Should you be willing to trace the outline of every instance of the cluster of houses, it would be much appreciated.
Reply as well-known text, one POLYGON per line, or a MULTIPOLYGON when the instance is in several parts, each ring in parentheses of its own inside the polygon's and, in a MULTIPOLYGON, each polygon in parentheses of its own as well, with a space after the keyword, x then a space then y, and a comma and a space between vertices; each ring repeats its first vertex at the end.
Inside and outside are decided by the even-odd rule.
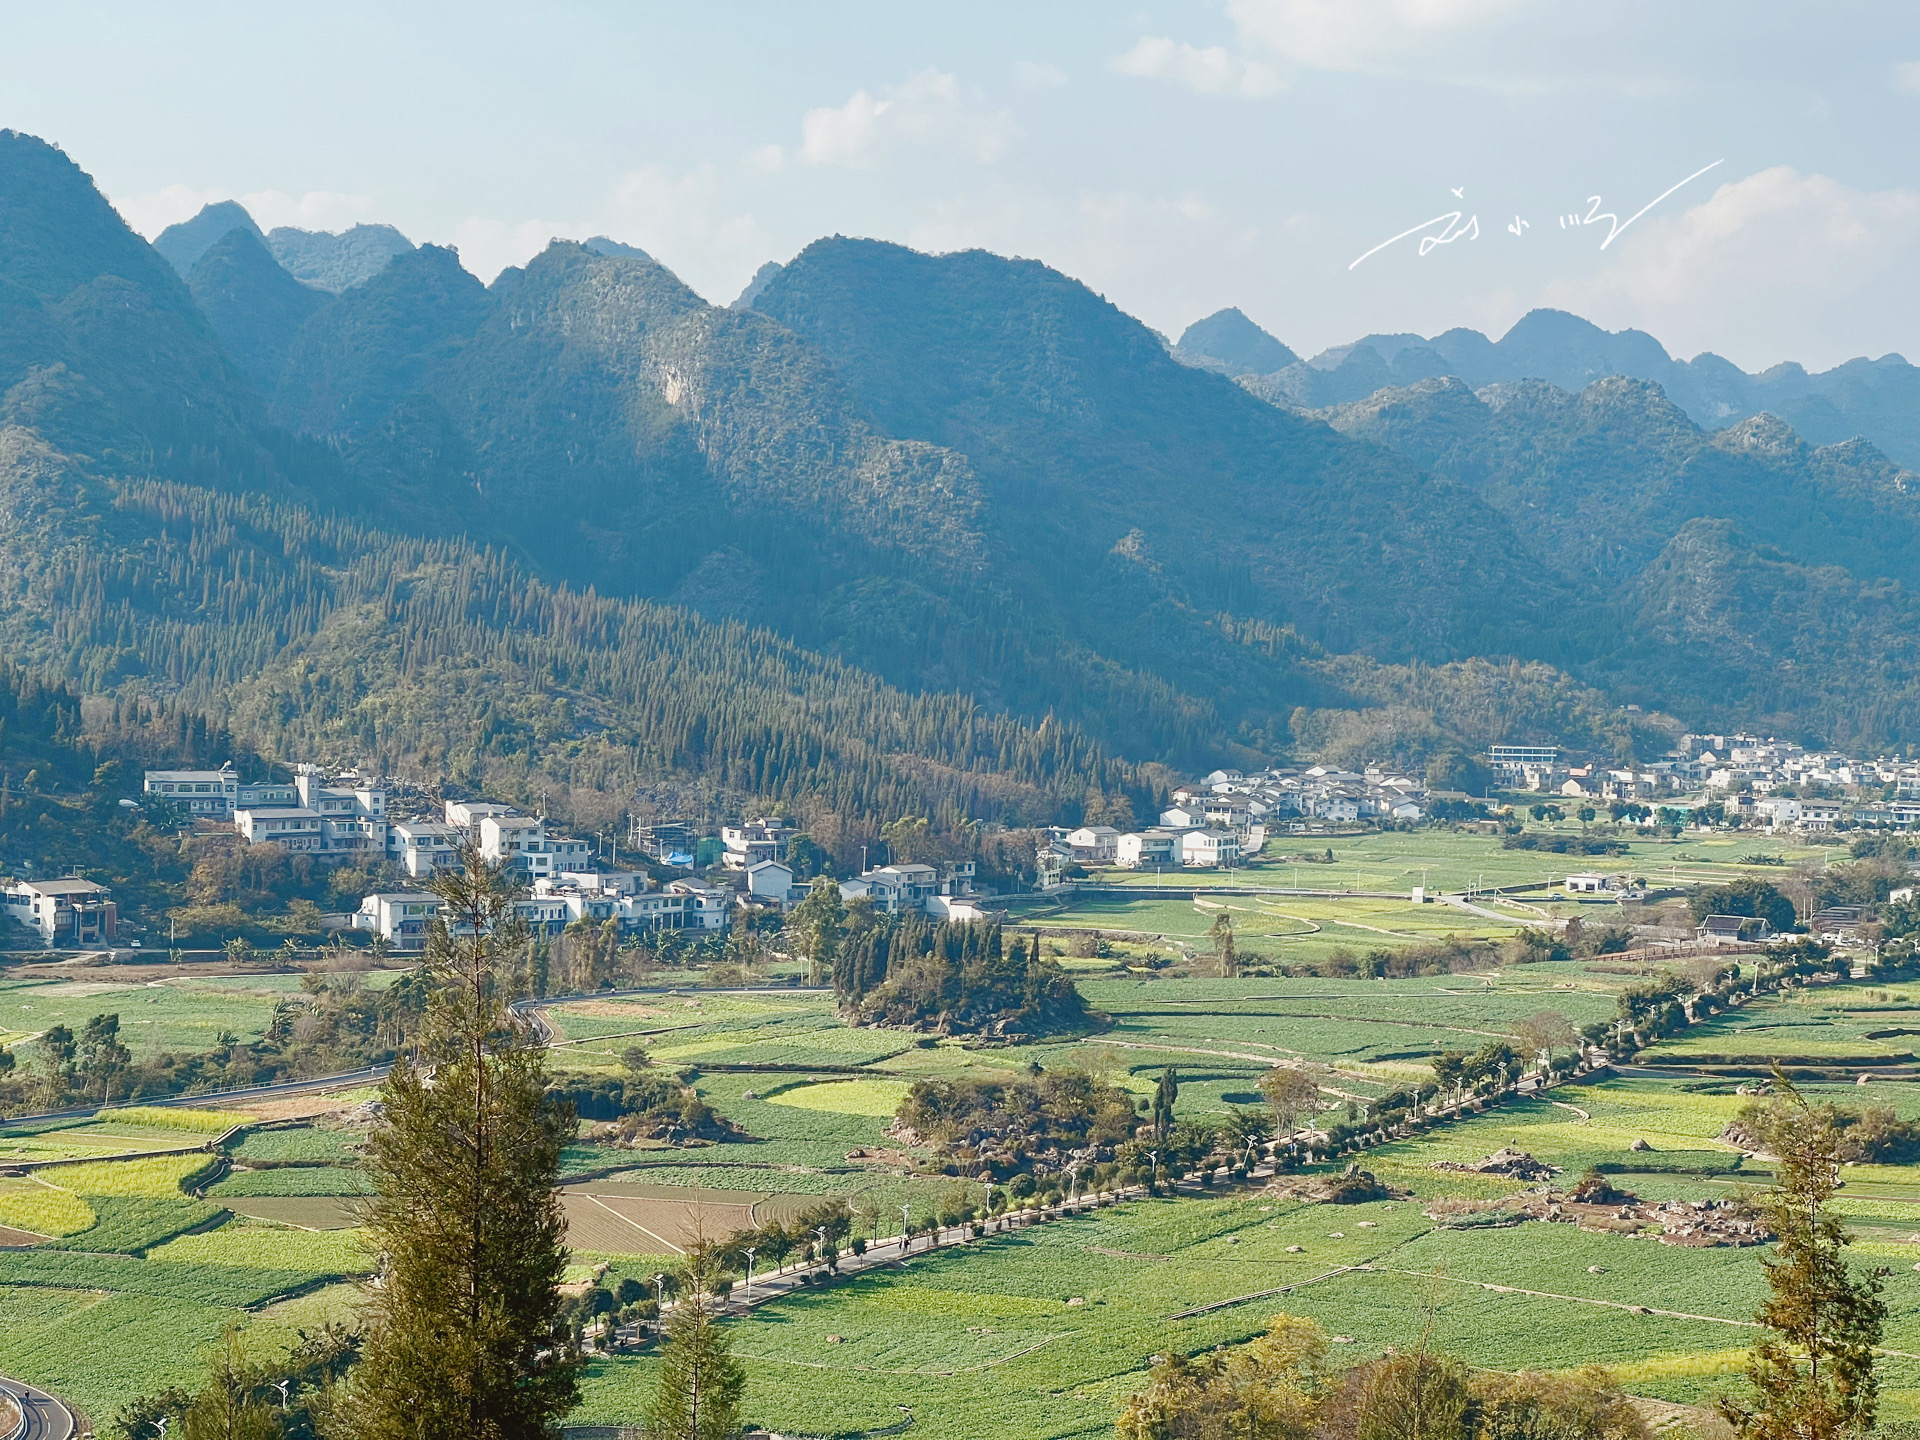
POLYGON ((1276 768, 1250 775, 1235 770, 1216 770, 1202 780, 1173 791, 1157 825, 1129 832, 1110 826, 1055 827, 1051 833, 1050 854, 1042 856, 1042 883, 1056 882, 1067 864, 1135 869, 1232 868, 1258 853, 1271 833, 1308 833, 1329 823, 1344 824, 1366 819, 1412 822, 1425 817, 1429 794, 1421 781, 1375 767, 1356 772, 1315 765, 1309 768, 1276 768))
MULTIPOLYGON (((725 930, 736 908, 791 908, 808 891, 784 856, 798 828, 781 817, 761 817, 722 827, 717 841, 678 821, 634 829, 631 840, 644 854, 674 868, 719 865, 738 874, 735 890, 684 877, 656 887, 645 870, 619 867, 617 840, 609 864, 595 844, 564 834, 510 805, 484 800, 439 801, 437 812, 392 803, 386 783, 372 777, 301 764, 287 781, 242 782, 232 769, 146 771, 144 793, 175 805, 194 820, 228 824, 250 844, 270 843, 340 864, 383 858, 404 876, 423 881, 457 864, 466 845, 513 872, 528 891, 515 905, 531 931, 550 934, 576 922, 614 923, 622 934, 725 930)), ((844 899, 866 898, 887 915, 914 909, 942 919, 982 919, 971 861, 937 865, 901 864, 870 868, 840 886, 844 899)), ((350 919, 351 928, 377 934, 395 951, 421 950, 442 907, 438 897, 423 889, 368 894, 350 919)), ((99 886, 97 901, 75 904, 90 881, 31 882, 67 888, 56 912, 54 899, 23 905, 22 914, 46 918, 41 933, 66 943, 112 941, 112 906, 99 886)))
MULTIPOLYGON (((617 843, 609 865, 593 843, 565 834, 507 804, 481 800, 444 800, 436 813, 400 815, 382 781, 353 772, 330 774, 319 767, 302 764, 289 782, 241 782, 230 767, 217 771, 147 771, 144 793, 174 803, 198 821, 227 822, 249 844, 270 843, 340 864, 385 858, 403 875, 421 882, 456 864, 466 845, 513 872, 529 892, 517 905, 521 917, 534 932, 555 932, 577 921, 614 922, 623 933, 724 930, 731 921, 733 894, 696 879, 676 879, 656 889, 647 872, 618 866, 617 843)), ((369 894, 350 918, 351 927, 381 936, 395 951, 421 950, 442 902, 425 889, 369 894)))
POLYGON ((1504 785, 1578 801, 1643 804, 1666 815, 1646 818, 1686 818, 1696 809, 1716 804, 1727 816, 1770 831, 1814 832, 1848 826, 1908 829, 1920 823, 1920 762, 1899 756, 1860 760, 1835 751, 1812 751, 1791 742, 1748 735, 1689 733, 1661 761, 1627 768, 1610 768, 1598 762, 1581 765, 1564 764, 1556 747, 1492 746, 1490 758, 1504 785))

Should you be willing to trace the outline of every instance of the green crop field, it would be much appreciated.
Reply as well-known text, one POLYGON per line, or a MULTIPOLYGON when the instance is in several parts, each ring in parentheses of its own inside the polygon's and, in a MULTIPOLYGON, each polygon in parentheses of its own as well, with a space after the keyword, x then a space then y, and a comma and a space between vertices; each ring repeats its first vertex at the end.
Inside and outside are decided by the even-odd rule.
MULTIPOLYGON (((233 1217, 219 1204, 194 1200, 179 1188, 208 1166, 205 1154, 52 1167, 26 1179, 0 1178, 0 1223, 59 1237, 34 1249, 0 1252, 0 1370, 50 1386, 104 1421, 136 1393, 196 1378, 227 1325, 250 1323, 249 1307, 326 1282, 364 1274, 372 1267, 360 1231, 296 1229, 233 1217)), ((294 1339, 293 1327, 267 1327, 257 1343, 283 1347, 294 1339)), ((258 1174, 303 1174, 307 1171, 265 1171, 258 1174)))
MULTIPOLYGON (((91 1016, 117 1012, 121 1018, 120 1038, 138 1059, 164 1050, 201 1051, 212 1048, 222 1030, 252 1039, 265 1031, 279 996, 271 992, 183 977, 143 983, 96 981, 0 981, 0 1041, 19 1041, 61 1023, 78 1033, 91 1016)), ((30 1042, 20 1051, 23 1059, 34 1054, 30 1042)))
POLYGON ((897 1110, 909 1087, 908 1082, 874 1079, 861 1079, 797 1086, 769 1097, 772 1103, 791 1106, 807 1110, 890 1118, 897 1110))
MULTIPOLYGON (((1757 835, 1723 840, 1691 836, 1672 841, 1599 827, 1585 832, 1591 838, 1625 843, 1628 853, 1614 856, 1587 856, 1503 848, 1498 838, 1458 831, 1385 832, 1343 836, 1270 834, 1261 856, 1231 872, 1204 870, 1156 873, 1105 869, 1095 876, 1103 884, 1181 885, 1199 888, 1229 884, 1315 889, 1405 891, 1424 883, 1430 891, 1507 886, 1560 878, 1571 871, 1601 869, 1717 883, 1743 871, 1759 872, 1741 863, 1755 853, 1780 857, 1788 863, 1823 852, 1819 848, 1793 847, 1780 838, 1757 835)), ((1529 826, 1534 833, 1577 838, 1584 834, 1578 822, 1529 826)))
MULTIPOLYGON (((1731 1081, 1680 1071, 1672 1078, 1611 1077, 1504 1104, 1367 1152, 1363 1164, 1413 1199, 1340 1208, 1250 1192, 1139 1202, 926 1255, 829 1289, 810 1289, 729 1323, 749 1372, 748 1413, 765 1424, 812 1433, 891 1426, 910 1408, 916 1435, 1101 1436, 1154 1353, 1244 1340, 1282 1309, 1315 1317, 1355 1360, 1419 1334, 1479 1366, 1567 1368, 1596 1359, 1615 1365, 1634 1392, 1694 1404, 1739 1381, 1764 1250, 1691 1250, 1538 1223, 1495 1230, 1437 1228, 1423 1209, 1440 1198, 1500 1199, 1516 1182, 1433 1168, 1514 1144, 1571 1177, 1604 1163, 1617 1183, 1651 1200, 1732 1196, 1768 1184, 1770 1170, 1719 1138, 1744 1102, 1731 1081)), ((1003 1076, 1069 1064, 1092 1046, 1118 1082, 1144 1098, 1166 1066, 1178 1071, 1180 1117, 1205 1121, 1260 1102, 1256 1081, 1273 1062, 1312 1062, 1327 1103, 1364 1102, 1430 1072, 1431 1056, 1505 1037, 1537 1010, 1557 1010, 1577 1026, 1608 1018, 1631 975, 1567 962, 1401 980, 1163 978, 1086 970, 1077 981, 1100 1021, 1088 1035, 996 1046, 846 1027, 819 993, 668 992, 555 1006, 555 1067, 607 1072, 639 1043, 738 1128, 738 1137, 714 1144, 620 1148, 580 1141, 564 1152, 566 1176, 596 1175, 568 1205, 598 1194, 613 1223, 586 1225, 570 1278, 651 1274, 667 1262, 645 1231, 698 1201, 714 1216, 789 1214, 815 1197, 858 1196, 892 1218, 929 1215, 979 1191, 945 1175, 914 1175, 885 1130, 901 1095, 920 1076, 1003 1076)), ((32 1178, 0 1178, 0 1223, 55 1237, 53 1245, 0 1253, 0 1370, 55 1386, 102 1418, 132 1393, 195 1377, 225 1324, 241 1323, 260 1347, 287 1345, 300 1325, 349 1314, 369 1261, 351 1198, 364 1190, 360 1130, 300 1124, 249 1131, 228 1147, 234 1165, 199 1202, 180 1192, 209 1161, 200 1154, 41 1168, 32 1178)), ((1644 1056, 1678 1065, 1707 1054, 1899 1055, 1920 1038, 1872 1033, 1920 1026, 1920 988, 1849 982, 1752 1002, 1644 1056)), ((1404 945, 1447 932, 1506 934, 1504 922, 1400 900, 1222 897, 1247 944, 1404 945)), ((1920 1167, 1851 1166, 1840 1207, 1860 1233, 1859 1260, 1889 1266, 1890 1348, 1920 1352, 1920 1167)), ((119 1114, 0 1130, 0 1163, 198 1143, 228 1117, 119 1114)), ((1413 864, 1563 869, 1568 857, 1502 851, 1474 836, 1334 837, 1337 865, 1402 880, 1413 864)), ((578 1423, 638 1420, 656 1365, 644 1355, 593 1363, 578 1423)), ((1920 1086, 1882 1078, 1867 1085, 1809 1084, 1811 1095, 1920 1115, 1920 1086)), ((158 994, 270 1008, 275 988, 248 983, 155 986, 158 994)), ((1890 1357, 1885 1382, 1889 1418, 1920 1415, 1920 1362, 1890 1357)), ((1703 865, 1699 842, 1635 842, 1634 864, 1703 865)), ((1182 916, 1197 940, 1218 912, 1184 901, 1137 901, 1182 916)), ((124 987, 123 1022, 150 987, 124 987)))
POLYGON ((1881 989, 1848 985, 1810 987, 1754 1002, 1708 1019, 1643 1054, 1650 1063, 1698 1063, 1699 1057, 1718 1055, 1753 1057, 1758 1062, 1802 1056, 1815 1060, 1843 1062, 1848 1056, 1910 1059, 1920 1041, 1920 994, 1913 985, 1881 989))
MULTIPOLYGON (((1172 1344, 1190 1350, 1248 1338, 1276 1311, 1318 1319, 1356 1358, 1408 1342, 1411 1326, 1430 1326, 1433 1342, 1480 1366, 1570 1368, 1595 1360, 1633 1367, 1638 1392, 1694 1403, 1728 1382, 1726 1352, 1745 1346, 1748 1318, 1764 1284, 1754 1251, 1684 1250, 1541 1224, 1494 1232, 1435 1231, 1414 1202, 1332 1207, 1239 1197, 1138 1203, 917 1258, 826 1292, 804 1293, 734 1323, 736 1350, 748 1364, 750 1414, 771 1427, 823 1431, 884 1426, 903 1404, 928 1436, 1059 1436, 1108 1434, 1120 1400, 1141 1383, 1148 1357, 1172 1344), (1203 1304, 1221 1307, 1182 1319, 1174 1317, 1203 1304), (1635 1315, 1631 1306, 1676 1313, 1635 1315)), ((652 1361, 634 1358, 595 1365, 581 1419, 609 1422, 637 1416, 653 1377, 652 1361)), ((1920 1339, 1920 1276, 1891 1292, 1900 1334, 1920 1339)), ((1900 1360, 1889 1377, 1896 1407, 1911 1408, 1920 1371, 1900 1360)))

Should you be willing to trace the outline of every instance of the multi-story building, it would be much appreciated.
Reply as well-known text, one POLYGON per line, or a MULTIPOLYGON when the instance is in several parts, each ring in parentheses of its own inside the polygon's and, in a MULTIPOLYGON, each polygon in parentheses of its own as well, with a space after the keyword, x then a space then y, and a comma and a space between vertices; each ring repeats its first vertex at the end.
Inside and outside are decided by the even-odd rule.
POLYGON ((317 811, 301 807, 286 808, 238 809, 233 816, 234 827, 249 844, 277 843, 294 852, 318 854, 326 849, 322 818, 317 811))
POLYGON ((462 833, 466 839, 476 844, 480 841, 480 825, 485 818, 516 816, 520 813, 512 806, 490 801, 448 801, 443 802, 444 821, 462 833))
POLYGON ((49 944, 76 945, 111 943, 117 936, 117 908, 107 887, 80 878, 70 877, 61 879, 13 881, 0 890, 0 899, 12 919, 38 932, 49 944))
POLYGON ((532 878, 549 877, 584 869, 590 861, 590 847, 587 842, 547 832, 545 819, 516 815, 489 814, 479 820, 478 848, 483 857, 497 864, 504 864, 532 878))
POLYGON ((1181 831, 1170 828, 1153 828, 1148 830, 1119 836, 1116 849, 1116 862, 1121 868, 1136 869, 1172 868, 1179 865, 1179 839, 1181 831))
POLYGON ((458 864, 460 849, 467 837, 463 831, 449 824, 429 821, 404 821, 389 823, 386 849, 389 859, 409 877, 425 879, 442 870, 453 868, 458 864))
POLYGON ((1181 864, 1198 868, 1232 866, 1240 861, 1240 843, 1238 837, 1229 832, 1202 829, 1184 832, 1180 838, 1181 864))
POLYGON ((723 863, 729 869, 743 870, 764 861, 782 859, 787 843, 796 832, 796 827, 784 819, 763 817, 737 826, 722 826, 721 837, 724 846, 723 863))
POLYGON ((424 949, 435 918, 440 915, 444 901, 430 893, 373 893, 364 898, 352 921, 354 929, 372 932, 386 939, 396 952, 416 952, 424 949))
POLYGON ((865 871, 856 878, 842 883, 840 889, 844 899, 865 898, 871 900, 877 910, 890 914, 926 909, 926 902, 940 891, 938 873, 933 866, 921 864, 883 866, 865 871))
POLYGON ((182 807, 194 818, 228 819, 234 810, 240 781, 229 765, 219 770, 149 770, 145 772, 143 792, 182 807))

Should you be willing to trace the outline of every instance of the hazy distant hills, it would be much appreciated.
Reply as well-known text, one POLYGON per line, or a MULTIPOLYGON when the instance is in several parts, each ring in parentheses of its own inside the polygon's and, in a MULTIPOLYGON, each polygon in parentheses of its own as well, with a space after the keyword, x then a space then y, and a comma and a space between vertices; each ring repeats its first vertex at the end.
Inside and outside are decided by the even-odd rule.
POLYGON ((1814 375, 1795 363, 1783 363, 1754 376, 1709 351, 1689 361, 1673 359, 1655 338, 1636 329, 1610 333, 1576 316, 1553 310, 1531 311, 1497 341, 1464 327, 1428 339, 1415 334, 1370 335, 1302 361, 1290 358, 1275 366, 1255 363, 1251 330, 1271 341, 1235 309, 1199 321, 1182 336, 1176 357, 1242 377, 1249 390, 1276 403, 1309 410, 1353 403, 1384 389, 1452 375, 1476 389, 1494 382, 1539 379, 1571 392, 1610 375, 1652 381, 1700 426, 1717 430, 1765 411, 1780 416, 1816 445, 1863 436, 1900 463, 1920 466, 1920 370, 1898 355, 1856 360, 1814 375))
POLYGON ((360 224, 338 233, 308 231, 284 226, 263 235, 249 212, 236 201, 211 202, 189 220, 168 227, 152 243, 183 278, 189 275, 197 262, 215 244, 236 228, 253 234, 296 281, 336 294, 378 274, 394 256, 414 249, 412 243, 392 226, 360 224))
POLYGON ((1037 262, 832 237, 761 273, 730 307, 711 305, 642 251, 605 238, 562 243, 482 286, 448 249, 404 243, 324 288, 299 275, 242 211, 213 208, 147 247, 56 150, 0 136, 0 393, 4 401, 0 644, 98 689, 167 687, 247 718, 252 735, 333 740, 428 765, 532 769, 593 752, 596 791, 668 776, 790 795, 831 774, 843 816, 941 805, 1031 816, 1117 787, 1149 802, 1153 761, 1189 769, 1283 752, 1402 759, 1523 736, 1610 749, 1661 745, 1625 701, 1701 724, 1752 723, 1826 738, 1920 739, 1920 620, 1911 595, 1920 539, 1916 478, 1863 440, 1811 441, 1772 416, 1704 427, 1660 378, 1612 373, 1629 364, 1704 386, 1710 356, 1681 366, 1650 340, 1540 311, 1505 336, 1382 337, 1305 363, 1234 311, 1191 326, 1176 348, 1069 277, 1037 262), (826 674, 888 750, 828 730, 812 697, 826 674), (480 703, 479 674, 512 682, 480 703))

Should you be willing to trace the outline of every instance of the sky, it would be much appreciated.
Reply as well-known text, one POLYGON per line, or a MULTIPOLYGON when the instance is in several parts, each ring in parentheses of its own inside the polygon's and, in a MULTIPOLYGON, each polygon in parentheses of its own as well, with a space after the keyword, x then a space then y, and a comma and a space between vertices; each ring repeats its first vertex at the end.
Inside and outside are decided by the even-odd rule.
POLYGON ((212 199, 240 198, 264 227, 392 223, 416 241, 449 244, 486 281, 559 238, 605 235, 644 248, 713 302, 729 302, 764 261, 785 261, 823 234, 880 237, 934 252, 979 246, 1052 264, 1166 334, 1232 304, 1305 356, 1371 332, 1503 331, 1534 306, 1567 308, 1610 329, 1644 328, 1682 358, 1710 349, 1751 370, 1920 350, 1920 6, 1885 3, 1686 0, 1221 0, 1155 4, 1001 3, 406 4, 74 4, 7 7, 0 61, 0 123, 57 142, 149 238, 212 199))

